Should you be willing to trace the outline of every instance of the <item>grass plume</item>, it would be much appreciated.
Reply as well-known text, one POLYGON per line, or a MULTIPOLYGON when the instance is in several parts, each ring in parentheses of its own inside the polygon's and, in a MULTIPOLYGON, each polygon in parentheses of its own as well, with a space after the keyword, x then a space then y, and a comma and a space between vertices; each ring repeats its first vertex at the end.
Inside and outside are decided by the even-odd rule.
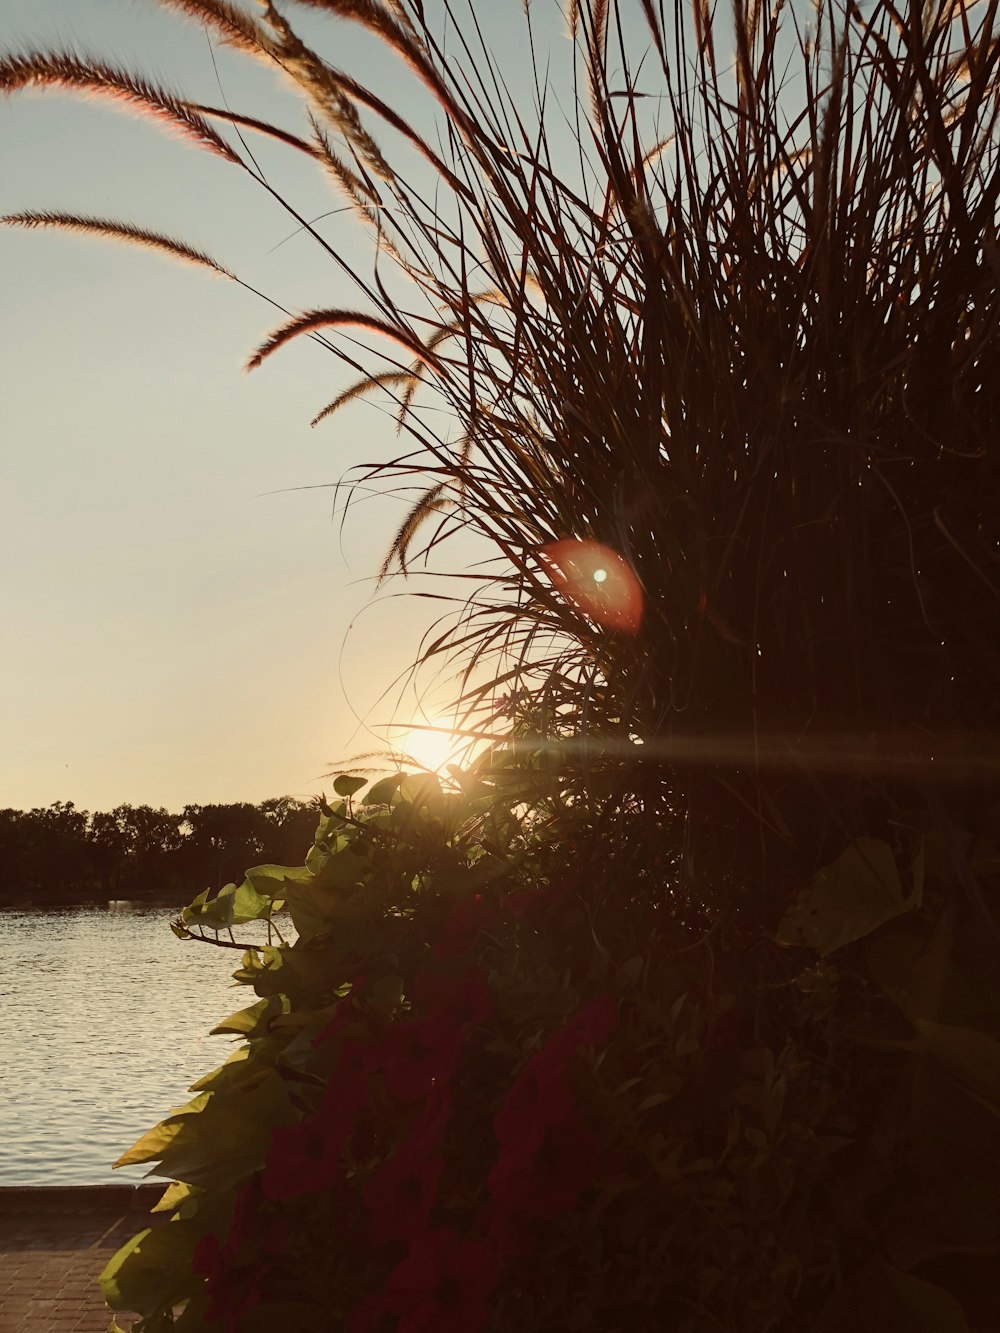
POLYGON ((440 370, 441 364, 437 357, 420 343, 416 337, 405 329, 361 312, 341 309, 313 310, 295 317, 277 329, 256 350, 245 366, 248 371, 258 368, 264 360, 295 337, 323 328, 346 327, 362 329, 390 339, 408 350, 423 363, 440 370))
POLYGON ((28 53, 0 59, 0 92, 9 95, 22 90, 50 89, 108 98, 150 117, 178 133, 183 138, 240 166, 240 158, 208 121, 182 100, 156 87, 140 76, 116 68, 97 59, 82 59, 72 53, 28 53))
POLYGON ((326 406, 311 420, 310 425, 314 427, 351 401, 378 388, 388 388, 410 383, 414 377, 408 372, 387 372, 362 378, 348 387, 326 406))
POLYGON ((225 44, 250 55, 265 56, 270 52, 270 44, 266 33, 254 19, 238 5, 229 3, 225 0, 162 0, 164 6, 202 23, 225 44))
POLYGON ((176 239, 135 225, 101 217, 65 214, 52 211, 25 211, 0 217, 0 223, 30 229, 53 228, 100 236, 155 250, 171 257, 196 266, 207 268, 222 276, 235 280, 235 275, 204 252, 176 239))

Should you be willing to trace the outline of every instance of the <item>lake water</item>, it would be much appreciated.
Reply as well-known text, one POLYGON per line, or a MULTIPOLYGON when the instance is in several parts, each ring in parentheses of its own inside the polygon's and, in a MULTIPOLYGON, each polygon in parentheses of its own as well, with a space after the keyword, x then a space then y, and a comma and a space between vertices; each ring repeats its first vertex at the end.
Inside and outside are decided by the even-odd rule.
MULTIPOLYGON (((189 1085, 222 1062, 234 1050, 234 1037, 206 1035, 225 1016, 256 1001, 252 988, 234 985, 231 976, 242 960, 239 952, 176 939, 168 924, 177 911, 121 902, 103 907, 0 911, 0 1186, 133 1183, 143 1179, 149 1164, 112 1171, 111 1165, 140 1135, 190 1099, 189 1085)), ((265 927, 240 927, 239 940, 263 939, 265 927)))

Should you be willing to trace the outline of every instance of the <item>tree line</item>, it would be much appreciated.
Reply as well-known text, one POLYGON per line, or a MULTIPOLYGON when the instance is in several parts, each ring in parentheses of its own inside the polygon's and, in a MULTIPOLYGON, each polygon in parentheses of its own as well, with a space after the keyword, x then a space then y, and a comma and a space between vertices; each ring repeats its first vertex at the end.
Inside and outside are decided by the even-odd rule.
POLYGON ((283 796, 259 803, 185 805, 179 814, 146 805, 123 804, 108 812, 79 810, 71 800, 25 811, 0 809, 0 905, 17 906, 27 901, 61 899, 166 897, 180 895, 185 901, 208 886, 214 890, 231 881, 239 882, 247 868, 259 864, 301 864, 314 836, 318 817, 317 804, 283 796))

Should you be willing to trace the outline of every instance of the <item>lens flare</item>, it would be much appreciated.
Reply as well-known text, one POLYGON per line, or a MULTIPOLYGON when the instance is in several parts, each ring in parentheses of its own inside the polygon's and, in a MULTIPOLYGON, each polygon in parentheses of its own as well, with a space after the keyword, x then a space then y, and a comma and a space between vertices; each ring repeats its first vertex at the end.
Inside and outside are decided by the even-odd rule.
POLYGON ((593 540, 567 539, 541 547, 540 554, 554 586, 570 601, 601 627, 633 635, 638 633, 642 620, 644 600, 640 584, 632 569, 621 555, 593 540))

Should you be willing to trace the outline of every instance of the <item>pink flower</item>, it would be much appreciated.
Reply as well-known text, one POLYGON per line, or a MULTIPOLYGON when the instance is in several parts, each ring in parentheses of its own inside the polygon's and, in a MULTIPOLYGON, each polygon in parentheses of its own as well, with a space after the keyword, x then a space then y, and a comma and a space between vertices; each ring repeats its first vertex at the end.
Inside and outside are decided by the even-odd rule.
POLYGON ((597 1045, 606 1040, 616 1023, 614 1002, 609 995, 589 1003, 576 1014, 564 1028, 554 1034, 540 1051, 530 1058, 516 1079, 505 1103, 495 1120, 495 1128, 500 1139, 543 1130, 550 1124, 556 1124, 568 1114, 573 1101, 573 1091, 565 1075, 570 1061, 582 1045, 597 1045))
POLYGON ((443 1164, 439 1154, 429 1154, 408 1140, 381 1166, 365 1189, 364 1198, 370 1213, 370 1233, 375 1245, 383 1244, 393 1240, 409 1240, 425 1228, 433 1205, 437 1197, 443 1164))
POLYGON ((338 1001, 334 1015, 330 1022, 314 1036, 311 1043, 314 1047, 330 1039, 348 1027, 364 1019, 365 1015, 362 1004, 367 988, 367 976, 360 975, 353 979, 351 991, 338 1001))
POLYGON ((568 1119, 575 1102, 575 1091, 567 1076, 530 1060, 512 1085, 503 1106, 494 1119, 494 1131, 502 1151, 515 1149, 520 1155, 536 1153, 547 1129, 568 1119))
POLYGON ((434 1091, 409 1136, 379 1168, 366 1187, 364 1197, 371 1219, 371 1236, 377 1245, 394 1239, 410 1240, 425 1228, 432 1207, 437 1197, 443 1165, 439 1152, 442 1137, 451 1109, 451 1096, 446 1088, 434 1091))
POLYGON ((337 1119, 322 1113, 274 1130, 266 1158, 262 1186, 267 1199, 276 1201, 324 1191, 332 1187, 340 1178, 342 1154, 353 1128, 354 1114, 343 1115, 337 1119))
POLYGON ((219 1324, 226 1333, 235 1333, 241 1316, 250 1312, 260 1303, 263 1272, 257 1263, 236 1265, 226 1246, 220 1244, 217 1236, 209 1233, 200 1239, 195 1247, 191 1263, 193 1272, 205 1275, 209 1300, 206 1316, 210 1322, 219 1324))
POLYGON ((365 1297, 348 1313, 345 1328, 345 1333, 377 1333, 382 1314, 386 1312, 384 1296, 381 1292, 365 1297))
POLYGON ((392 1273, 385 1294, 385 1308, 399 1316, 398 1333, 477 1333, 485 1321, 490 1297, 498 1277, 496 1258, 487 1241, 466 1239, 445 1226, 417 1235, 412 1242, 409 1255, 392 1273))
POLYGON ((545 1218, 567 1210, 587 1182, 596 1143, 592 1134, 571 1117, 575 1102, 575 1092, 567 1071, 571 1058, 582 1045, 606 1041, 616 1021, 612 997, 604 996, 583 1007, 521 1070, 493 1124, 501 1155, 489 1174, 489 1193, 501 1207, 545 1218), (575 1167, 570 1159, 575 1153, 579 1160, 575 1167))
POLYGON ((368 1041, 355 1037, 345 1037, 341 1043, 336 1064, 324 1094, 323 1105, 324 1111, 336 1115, 356 1113, 369 1104, 368 1078, 370 1074, 379 1068, 382 1058, 380 1049, 368 1041))
POLYGON ((457 902, 448 915, 433 949, 433 956, 438 959, 445 959, 457 955, 465 955, 470 951, 479 933, 500 920, 501 914, 495 906, 486 902, 479 893, 457 902))
POLYGON ((388 1030, 385 1037, 384 1072, 385 1083, 390 1093, 404 1103, 410 1103, 427 1096, 436 1083, 447 1083, 457 1068, 464 1034, 447 1015, 431 1015, 425 1018, 397 1024, 388 1030))
POLYGON ((599 1169, 598 1140, 591 1129, 574 1117, 562 1124, 548 1128, 538 1149, 531 1154, 515 1150, 508 1153, 490 1171, 488 1184, 491 1197, 501 1209, 519 1216, 548 1220, 571 1211, 580 1195, 593 1181, 599 1169))
MULTIPOLYGON (((268 1268, 257 1260, 239 1263, 239 1253, 247 1241, 256 1237, 258 1232, 261 1198, 256 1177, 250 1177, 236 1194, 235 1210, 224 1242, 216 1234, 208 1233, 200 1238, 194 1249, 191 1263, 192 1271, 205 1276, 209 1303, 207 1317, 211 1320, 224 1321, 222 1327, 229 1333, 237 1328, 239 1319, 258 1305, 261 1298, 261 1282, 268 1268)), ((262 1246, 265 1253, 272 1255, 281 1251, 283 1237, 278 1226, 272 1223, 263 1231, 262 1246)))
POLYGON ((472 969, 456 981, 426 972, 419 974, 414 987, 414 997, 431 1011, 429 1015, 432 1021, 450 1022, 465 1035, 471 1028, 492 1018, 495 1012, 494 997, 486 976, 480 969, 472 969))

